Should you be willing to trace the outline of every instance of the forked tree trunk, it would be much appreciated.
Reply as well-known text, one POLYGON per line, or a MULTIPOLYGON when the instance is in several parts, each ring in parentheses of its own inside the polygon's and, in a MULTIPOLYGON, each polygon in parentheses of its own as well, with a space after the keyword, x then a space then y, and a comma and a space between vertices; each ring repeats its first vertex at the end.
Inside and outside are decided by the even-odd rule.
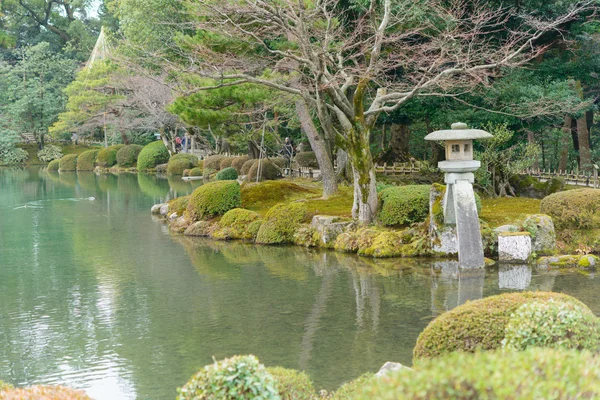
POLYGON ((564 119, 564 123, 562 129, 562 134, 560 142, 560 156, 558 168, 559 171, 566 171, 568 166, 569 146, 571 139, 571 130, 572 118, 567 114, 564 119))
POLYGON ((586 116, 585 115, 577 119, 577 131, 579 146, 579 166, 580 170, 585 171, 589 171, 592 167, 590 145, 589 137, 589 133, 586 116))

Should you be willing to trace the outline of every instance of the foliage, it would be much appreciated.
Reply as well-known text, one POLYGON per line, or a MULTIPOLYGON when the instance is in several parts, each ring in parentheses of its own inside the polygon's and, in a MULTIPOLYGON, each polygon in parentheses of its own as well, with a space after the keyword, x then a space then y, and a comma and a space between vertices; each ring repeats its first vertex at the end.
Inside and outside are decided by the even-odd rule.
POLYGON ((62 150, 57 146, 49 144, 50 145, 45 145, 43 149, 37 152, 38 159, 43 162, 48 162, 59 159, 63 156, 62 150))
POLYGON ((77 165, 77 161, 78 155, 76 154, 70 154, 63 156, 59 161, 59 169, 61 172, 66 171, 76 171, 77 165))
POLYGON ((114 166, 117 162, 117 152, 125 145, 121 144, 113 145, 106 148, 101 149, 98 154, 96 160, 96 164, 101 167, 106 168, 114 166))
POLYGON ((314 388, 311 379, 306 373, 300 371, 278 367, 271 367, 266 369, 273 377, 275 381, 275 387, 282 400, 309 400, 316 397, 314 388))
POLYGON ((235 356, 231 358, 222 360, 206 366, 191 378, 179 391, 178 400, 227 399, 235 400, 242 399, 280 400, 274 379, 271 375, 255 356, 249 355, 247 356, 235 356))
POLYGON ((296 155, 294 160, 295 160, 297 164, 301 167, 314 168, 319 168, 319 167, 315 153, 311 151, 306 151, 308 152, 301 152, 297 154, 296 155))
POLYGON ((7 140, 0 135, 0 164, 16 164, 25 162, 28 158, 28 153, 24 150, 14 146, 12 140, 7 140))
POLYGON ((398 371, 376 380, 367 385, 356 395, 350 398, 358 400, 429 399, 463 400, 468 399, 561 399, 596 398, 600 396, 600 359, 590 353, 538 348, 519 352, 482 352, 474 354, 462 353, 455 353, 421 363, 419 369, 414 371, 398 371))
POLYGON ((94 170, 96 159, 98 154, 100 150, 89 150, 80 154, 77 159, 77 171, 90 171, 94 170))
POLYGON ((584 349, 596 352, 600 349, 600 322, 596 316, 592 314, 587 307, 582 308, 576 304, 557 302, 552 299, 546 302, 534 302, 524 304, 513 313, 505 330, 505 337, 502 342, 502 348, 520 351, 530 347, 544 347, 583 350, 584 349))
POLYGON ((258 220, 258 214, 252 211, 240 208, 234 208, 234 209, 227 211, 223 216, 219 222, 220 229, 215 232, 212 236, 221 239, 254 239, 258 231, 253 229, 252 223, 258 220))
POLYGON ((126 145, 122 147, 118 150, 116 155, 117 165, 120 167, 131 167, 135 165, 137 161, 139 154, 144 147, 140 145, 133 144, 131 145, 126 145))
POLYGON ((147 170, 153 168, 157 165, 165 163, 169 161, 170 154, 162 141, 155 141, 145 146, 140 152, 138 156, 137 165, 138 171, 142 171, 147 170))
POLYGON ((240 185, 235 181, 218 181, 205 184, 199 187, 192 193, 189 205, 187 210, 190 217, 194 220, 199 220, 221 215, 234 208, 241 207, 241 198, 240 185))
POLYGON ((591 229, 600 228, 600 190, 596 189, 576 189, 555 193, 543 199, 541 203, 541 212, 551 216, 555 225, 558 229, 574 228, 579 229, 591 229))
POLYGON ((242 167, 249 159, 249 156, 245 155, 243 156, 235 157, 232 162, 231 165, 231 167, 235 168, 238 172, 240 175, 242 167))
POLYGON ((232 167, 226 167, 218 172, 216 175, 216 180, 235 180, 238 178, 238 174, 236 169, 232 167))
POLYGON ((9 384, 2 381, 0 381, 0 392, 4 390, 12 389, 13 387, 13 386, 9 384))
POLYGON ((553 299, 557 302, 573 304, 585 310, 585 305, 573 297, 563 294, 547 292, 523 292, 502 294, 466 303, 437 317, 427 327, 419 336, 412 355, 416 361, 425 358, 437 357, 444 354, 457 351, 473 352, 479 350, 490 350, 500 348, 505 335, 505 331, 513 313, 524 304, 537 301, 545 301, 553 299))
POLYGON ((261 169, 260 176, 260 181, 270 180, 274 180, 280 178, 282 174, 280 168, 276 165, 275 161, 263 159, 262 161, 258 161, 253 164, 250 168, 247 174, 247 180, 251 182, 256 182, 258 173, 259 165, 261 169))
POLYGON ((243 164, 240 170, 240 175, 245 176, 247 176, 251 168, 254 164, 258 162, 258 160, 256 159, 249 159, 243 164))
POLYGON ((387 188, 380 192, 380 203, 378 219, 384 226, 395 226, 408 225, 417 222, 421 222, 425 220, 429 212, 429 201, 430 185, 409 185, 407 186, 395 186, 387 188))
POLYGON ((186 210, 188 206, 190 200, 190 196, 182 196, 171 200, 168 204, 168 210, 169 214, 173 213, 177 213, 178 216, 182 216, 186 210))
POLYGON ((366 373, 349 382, 347 382, 338 388, 332 396, 332 400, 346 400, 353 397, 361 391, 363 387, 369 384, 374 378, 374 374, 370 373, 366 373))
POLYGON ((174 155, 169 159, 172 160, 178 160, 182 159, 188 161, 194 166, 200 165, 199 164, 198 158, 194 155, 187 153, 179 153, 174 155))
POLYGON ((189 170, 188 176, 193 177, 203 176, 203 169, 200 167, 195 167, 189 170))
POLYGON ((294 234, 296 229, 302 221, 306 218, 307 210, 306 204, 302 202, 294 202, 287 204, 279 204, 271 208, 265 216, 265 220, 258 232, 256 242, 263 244, 275 244, 292 243, 294 234))
POLYGON ((61 386, 47 386, 39 385, 25 388, 16 388, 0 391, 0 400, 12 400, 14 399, 25 400, 93 400, 82 391, 76 390, 61 386))
POLYGON ((192 163, 188 160, 179 158, 180 159, 170 159, 167 168, 167 175, 183 175, 184 171, 192 168, 193 167, 192 163))
POLYGON ((48 165, 47 170, 53 172, 59 171, 60 161, 60 159, 56 159, 58 160, 52 160, 48 165))
POLYGON ((205 169, 220 170, 220 165, 221 161, 226 158, 224 155, 218 155, 212 155, 205 158, 204 163, 204 167, 205 169))
POLYGON ((231 167, 234 159, 234 157, 224 157, 219 164, 219 170, 223 170, 223 169, 231 167))

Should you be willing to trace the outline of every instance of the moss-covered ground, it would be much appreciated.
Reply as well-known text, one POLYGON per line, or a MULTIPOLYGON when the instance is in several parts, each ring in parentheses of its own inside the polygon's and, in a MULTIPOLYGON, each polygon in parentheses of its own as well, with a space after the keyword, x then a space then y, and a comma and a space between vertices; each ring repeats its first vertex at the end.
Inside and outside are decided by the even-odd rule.
POLYGON ((528 214, 540 214, 540 200, 536 199, 521 197, 513 198, 491 198, 482 200, 482 208, 480 218, 487 222, 493 228, 507 224, 513 224, 522 222, 528 214))
MULTIPOLYGON (((61 148, 63 155, 74 154, 78 155, 86 151, 96 149, 100 149, 102 148, 97 146, 79 145, 72 145, 74 144, 64 145, 50 142, 46 144, 50 144, 55 145, 61 148)), ((42 165, 46 163, 40 161, 37 156, 37 152, 39 151, 37 144, 33 143, 28 144, 19 144, 18 147, 24 149, 28 154, 28 159, 25 165, 42 165)))

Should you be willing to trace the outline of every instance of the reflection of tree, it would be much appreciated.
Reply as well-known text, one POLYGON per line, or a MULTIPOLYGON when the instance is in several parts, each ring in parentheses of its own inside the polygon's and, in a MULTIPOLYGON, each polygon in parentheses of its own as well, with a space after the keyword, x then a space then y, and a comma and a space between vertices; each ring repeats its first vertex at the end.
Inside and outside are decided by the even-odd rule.
POLYGON ((138 185, 141 191, 147 195, 156 199, 162 199, 166 197, 169 192, 169 185, 167 180, 163 178, 159 178, 155 175, 151 175, 143 173, 138 173, 138 185))
POLYGON ((93 193, 97 192, 97 186, 96 173, 89 171, 82 171, 77 173, 77 179, 80 187, 93 193))

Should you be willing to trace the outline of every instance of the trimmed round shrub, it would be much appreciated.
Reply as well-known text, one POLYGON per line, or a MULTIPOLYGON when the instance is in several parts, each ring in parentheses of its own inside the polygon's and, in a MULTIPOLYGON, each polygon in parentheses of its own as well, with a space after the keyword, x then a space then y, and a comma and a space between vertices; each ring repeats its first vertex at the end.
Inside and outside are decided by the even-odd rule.
POLYGON ((199 167, 194 167, 189 171, 188 176, 193 177, 202 176, 203 174, 203 169, 199 167))
POLYGON ((557 302, 572 304, 590 312, 585 305, 578 300, 565 294, 548 292, 524 292, 520 293, 510 293, 493 296, 472 302, 468 302, 439 316, 431 322, 419 336, 413 352, 414 361, 425 358, 437 357, 444 354, 457 351, 472 352, 479 350, 491 350, 500 348, 505 337, 505 330, 516 310, 524 304, 535 302, 544 302, 552 299, 557 302))
MULTIPOLYGON (((260 181, 270 180, 274 180, 280 178, 282 174, 280 169, 274 162, 264 159, 260 162, 261 166, 261 172, 260 181)), ((259 162, 257 160, 251 167, 248 172, 247 176, 247 180, 254 183, 257 179, 258 170, 259 166, 259 162)))
POLYGON ((16 388, 0 391, 0 400, 93 400, 85 394, 85 392, 61 386, 53 386, 38 385, 25 388, 16 388))
POLYGON ((118 166, 127 168, 128 167, 132 167, 136 164, 139 154, 143 148, 143 147, 139 145, 134 144, 132 145, 126 145, 122 147, 117 151, 116 158, 118 166))
POLYGON ((40 161, 44 162, 48 162, 60 159, 63 155, 62 150, 58 146, 49 144, 50 145, 45 145, 43 149, 37 152, 37 156, 40 161))
POLYGON ((599 320, 587 309, 571 303, 557 302, 552 299, 547 302, 537 302, 527 303, 518 308, 511 316, 510 320, 505 330, 505 337, 502 343, 504 348, 522 351, 529 347, 543 347, 598 351, 600 347, 600 331, 599 320))
POLYGON ((276 157, 272 158, 269 158, 269 162, 270 161, 280 168, 288 168, 289 166, 289 160, 285 158, 281 157, 276 157))
POLYGON ((231 167, 235 168, 240 174, 242 167, 246 161, 250 160, 249 156, 245 155, 243 156, 235 157, 232 162, 231 165, 231 167))
POLYGON ((58 160, 53 160, 49 163, 47 169, 49 170, 47 171, 52 171, 54 172, 59 170, 60 164, 60 159, 56 159, 58 160))
POLYGON ((168 162, 170 157, 169 151, 161 140, 150 143, 145 146, 140 152, 138 156, 137 163, 137 170, 142 171, 147 170, 155 167, 160 164, 168 162))
POLYGON ((379 195, 379 204, 378 220, 385 226, 392 226, 409 225, 413 223, 424 221, 427 217, 429 212, 429 203, 430 185, 408 185, 406 186, 391 186, 381 191, 379 195))
POLYGON ((370 383, 374 377, 374 373, 366 373, 351 381, 344 384, 334 392, 332 400, 347 400, 361 391, 363 387, 370 383))
POLYGON ((219 165, 219 170, 223 170, 223 169, 231 167, 234 159, 233 157, 226 157, 222 159, 219 165))
POLYGON ((424 362, 417 371, 398 371, 372 381, 350 398, 358 400, 433 399, 463 400, 478 399, 591 399, 600 397, 600 358, 594 356, 589 352, 576 352, 564 350, 532 348, 522 352, 482 352, 474 354, 456 353, 424 362))
POLYGON ((256 212, 240 208, 234 208, 234 209, 227 211, 223 216, 219 222, 220 229, 216 231, 214 236, 219 239, 253 239, 258 231, 253 223, 258 220, 259 216, 256 212))
POLYGON ((595 229, 600 228, 600 190, 596 189, 577 189, 552 194, 544 198, 541 203, 541 213, 550 215, 557 229, 566 229, 570 228, 579 229, 595 229))
POLYGON ((269 210, 265 216, 265 220, 258 231, 256 239, 256 243, 267 244, 273 244, 292 243, 294 234, 296 230, 306 217, 307 211, 307 207, 305 203, 301 202, 295 202, 286 204, 283 203, 276 205, 269 210))
POLYGON ((244 162, 240 170, 240 175, 245 176, 247 176, 249 171, 254 164, 258 162, 258 160, 256 159, 249 159, 248 161, 244 162))
POLYGON ((70 154, 63 156, 59 161, 59 170, 62 171, 76 171, 77 165, 77 161, 78 155, 74 154, 70 154))
POLYGON ((174 155, 168 160, 178 160, 182 159, 188 161, 195 167, 199 165, 199 162, 197 156, 187 153, 179 153, 174 155))
POLYGON ((103 168, 108 168, 114 166, 117 162, 117 152, 125 145, 121 144, 113 145, 106 148, 100 150, 96 158, 96 165, 97 165, 103 168))
POLYGON ((181 196, 183 197, 178 197, 169 201, 168 204, 168 213, 170 214, 175 212, 177 215, 182 216, 186 210, 189 203, 190 197, 191 196, 181 196))
POLYGON ((278 367, 271 367, 266 370, 271 374, 275 381, 275 387, 282 400, 308 400, 316 397, 314 386, 309 376, 305 373, 300 371, 278 367))
POLYGON ((89 150, 80 154, 77 159, 77 171, 90 171, 94 170, 97 156, 100 150, 89 150))
POLYGON ((301 167, 312 168, 317 168, 319 167, 315 153, 311 151, 306 151, 308 152, 300 152, 296 154, 295 159, 296 163, 301 167))
POLYGON ((194 220, 199 220, 221 215, 234 208, 241 207, 241 195, 240 186, 237 181, 217 181, 205 184, 195 189, 191 196, 187 210, 190 217, 194 220))
POLYGON ((193 400, 212 399, 235 400, 243 399, 280 400, 275 384, 274 378, 258 360, 254 355, 246 356, 236 356, 216 362, 203 368, 190 379, 179 391, 178 400, 193 400))
POLYGON ((217 171, 220 170, 220 164, 223 159, 227 157, 226 156, 218 154, 217 155, 213 155, 209 156, 204 159, 204 169, 212 169, 217 171))
POLYGON ((238 178, 238 174, 236 169, 232 167, 228 167, 219 171, 216 175, 216 180, 235 180, 238 178))
POLYGON ((193 164, 190 160, 181 158, 177 159, 172 158, 169 162, 167 168, 167 174, 172 175, 183 175, 184 170, 193 168, 193 164))

